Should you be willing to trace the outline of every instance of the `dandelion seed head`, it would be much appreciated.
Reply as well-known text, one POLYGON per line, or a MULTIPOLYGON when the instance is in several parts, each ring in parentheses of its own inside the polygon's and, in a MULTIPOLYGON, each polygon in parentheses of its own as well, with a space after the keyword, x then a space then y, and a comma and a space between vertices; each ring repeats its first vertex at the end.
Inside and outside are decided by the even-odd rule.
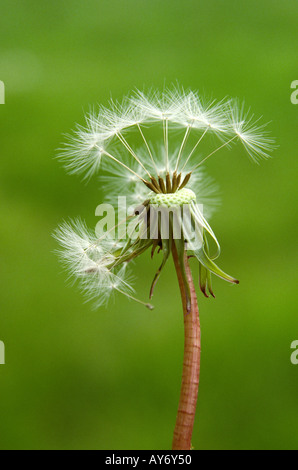
MULTIPOLYGON (((171 87, 162 91, 152 90, 146 92, 138 90, 120 102, 111 100, 107 107, 102 106, 87 113, 85 126, 78 126, 59 156, 69 172, 83 174, 86 179, 97 173, 105 200, 118 210, 127 214, 128 219, 133 217, 135 226, 140 232, 135 242, 130 238, 128 244, 113 240, 107 234, 99 239, 80 221, 62 224, 55 234, 62 247, 60 254, 62 260, 74 277, 78 279, 85 294, 90 298, 96 298, 100 306, 116 291, 142 303, 132 295, 133 291, 127 273, 126 264, 147 249, 154 241, 143 242, 142 237, 148 228, 137 208, 143 206, 144 213, 149 213, 154 204, 169 206, 176 201, 178 205, 183 201, 190 207, 191 223, 195 223, 198 228, 197 236, 194 241, 190 241, 189 226, 182 224, 183 238, 205 268, 230 282, 237 282, 217 267, 213 261, 219 254, 220 246, 207 220, 219 204, 218 189, 213 180, 202 169, 210 158, 215 158, 223 148, 232 149, 239 141, 251 159, 256 162, 269 157, 275 145, 264 124, 236 100, 224 99, 220 101, 204 99, 196 92, 177 87, 171 87), (216 254, 211 258, 200 250, 203 245, 208 253, 208 246, 203 234, 211 238, 216 247, 216 254), (209 135, 216 137, 214 147, 209 135), (207 142, 211 149, 206 152, 207 142)), ((160 238, 158 245, 162 250, 169 243, 160 238)))

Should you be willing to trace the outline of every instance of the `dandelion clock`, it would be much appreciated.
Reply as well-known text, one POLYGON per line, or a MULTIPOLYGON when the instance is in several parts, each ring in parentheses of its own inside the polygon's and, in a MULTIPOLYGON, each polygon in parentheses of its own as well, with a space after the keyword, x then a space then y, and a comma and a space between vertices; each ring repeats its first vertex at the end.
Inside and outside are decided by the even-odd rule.
POLYGON ((216 202, 216 187, 203 168, 210 158, 216 158, 222 149, 229 148, 232 152, 236 144, 242 145, 251 159, 257 162, 261 159, 268 158, 274 144, 263 125, 248 114, 238 100, 205 101, 195 92, 174 88, 162 92, 152 91, 147 94, 137 91, 119 103, 111 102, 109 107, 101 107, 87 115, 85 128, 78 126, 59 155, 69 173, 80 173, 87 179, 97 174, 102 177, 102 185, 106 198, 104 202, 117 210, 117 222, 100 231, 91 231, 81 219, 63 223, 54 233, 61 246, 59 252, 63 262, 73 277, 77 280, 88 299, 93 299, 97 307, 103 308, 113 294, 123 295, 152 310, 152 298, 156 285, 169 258, 173 257, 182 301, 184 325, 184 355, 181 392, 172 445, 173 450, 190 450, 197 401, 200 371, 201 337, 197 293, 199 289, 205 297, 215 296, 211 277, 218 277, 232 284, 238 284, 238 280, 217 264, 221 247, 208 221, 216 202), (148 288, 149 299, 139 299, 131 284, 134 260, 145 252, 152 257, 161 252, 161 263, 148 288), (199 276, 198 283, 193 280, 189 259, 198 264, 199 276))

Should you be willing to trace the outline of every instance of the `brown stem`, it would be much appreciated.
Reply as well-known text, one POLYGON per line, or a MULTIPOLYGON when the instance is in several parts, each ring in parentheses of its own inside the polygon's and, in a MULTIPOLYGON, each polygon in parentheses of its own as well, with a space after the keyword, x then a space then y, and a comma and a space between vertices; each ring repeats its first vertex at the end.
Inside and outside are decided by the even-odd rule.
POLYGON ((191 450, 191 441, 195 416, 197 402, 200 372, 201 338, 199 314, 197 299, 191 272, 188 261, 187 254, 185 253, 184 263, 191 294, 191 311, 187 314, 187 299, 175 243, 173 243, 173 257, 176 270, 181 293, 184 317, 184 355, 182 379, 181 391, 172 447, 173 450, 191 450))

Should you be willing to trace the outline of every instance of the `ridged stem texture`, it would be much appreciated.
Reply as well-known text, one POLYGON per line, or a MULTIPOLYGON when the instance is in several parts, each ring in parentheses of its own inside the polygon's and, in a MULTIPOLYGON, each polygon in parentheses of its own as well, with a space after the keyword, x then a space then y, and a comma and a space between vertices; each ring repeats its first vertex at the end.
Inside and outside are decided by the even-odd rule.
POLYGON ((181 390, 177 416, 172 445, 172 450, 190 450, 192 446, 191 442, 197 403, 199 383, 200 371, 201 343, 201 336, 199 314, 196 292, 188 260, 187 254, 184 255, 184 265, 190 289, 191 297, 191 308, 189 312, 187 309, 187 295, 182 275, 182 268, 180 265, 175 244, 173 243, 172 251, 182 299, 184 324, 184 354, 182 380, 181 390))

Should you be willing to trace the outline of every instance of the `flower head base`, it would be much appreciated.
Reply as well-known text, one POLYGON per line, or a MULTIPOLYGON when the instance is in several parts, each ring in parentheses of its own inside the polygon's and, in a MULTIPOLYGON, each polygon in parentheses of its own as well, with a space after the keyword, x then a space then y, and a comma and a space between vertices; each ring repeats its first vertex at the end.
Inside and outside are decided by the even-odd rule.
POLYGON ((197 259, 199 264, 201 290, 207 298, 209 293, 214 296, 211 284, 211 272, 231 283, 239 282, 224 272, 214 263, 220 252, 219 244, 206 218, 210 199, 206 186, 207 179, 201 168, 206 161, 220 151, 240 141, 251 158, 256 161, 269 157, 269 153, 274 147, 274 141, 265 134, 264 127, 253 121, 235 101, 205 102, 195 93, 174 88, 160 93, 155 91, 148 94, 138 92, 121 103, 112 102, 110 108, 100 107, 98 114, 92 113, 87 116, 85 128, 79 127, 60 156, 70 173, 84 173, 88 179, 102 168, 105 173, 101 178, 111 188, 107 192, 111 201, 114 195, 126 195, 134 208, 133 214, 124 221, 125 225, 133 225, 134 229, 125 241, 111 240, 107 232, 98 239, 81 223, 76 223, 73 227, 67 224, 62 225, 56 235, 62 246, 62 258, 71 269, 72 274, 79 278, 84 290, 92 297, 97 296, 100 304, 106 301, 112 291, 118 291, 135 300, 128 279, 126 265, 150 248, 152 257, 157 249, 163 252, 162 263, 155 276, 150 291, 151 298, 157 281, 172 251, 174 245, 179 257, 186 292, 190 291, 183 267, 185 252, 197 259), (198 152, 201 143, 213 135, 219 139, 219 145, 201 156, 198 152), (156 140, 156 132, 160 133, 161 143, 158 152, 150 140, 156 140), (215 252, 211 254, 209 246, 211 241, 215 246, 215 252), (182 129, 182 134, 177 146, 177 139, 182 129))
POLYGON ((179 189, 172 193, 163 194, 159 194, 153 195, 150 199, 150 205, 155 206, 159 206, 170 208, 174 206, 182 206, 190 204, 192 201, 196 201, 196 195, 192 190, 185 188, 179 189))

